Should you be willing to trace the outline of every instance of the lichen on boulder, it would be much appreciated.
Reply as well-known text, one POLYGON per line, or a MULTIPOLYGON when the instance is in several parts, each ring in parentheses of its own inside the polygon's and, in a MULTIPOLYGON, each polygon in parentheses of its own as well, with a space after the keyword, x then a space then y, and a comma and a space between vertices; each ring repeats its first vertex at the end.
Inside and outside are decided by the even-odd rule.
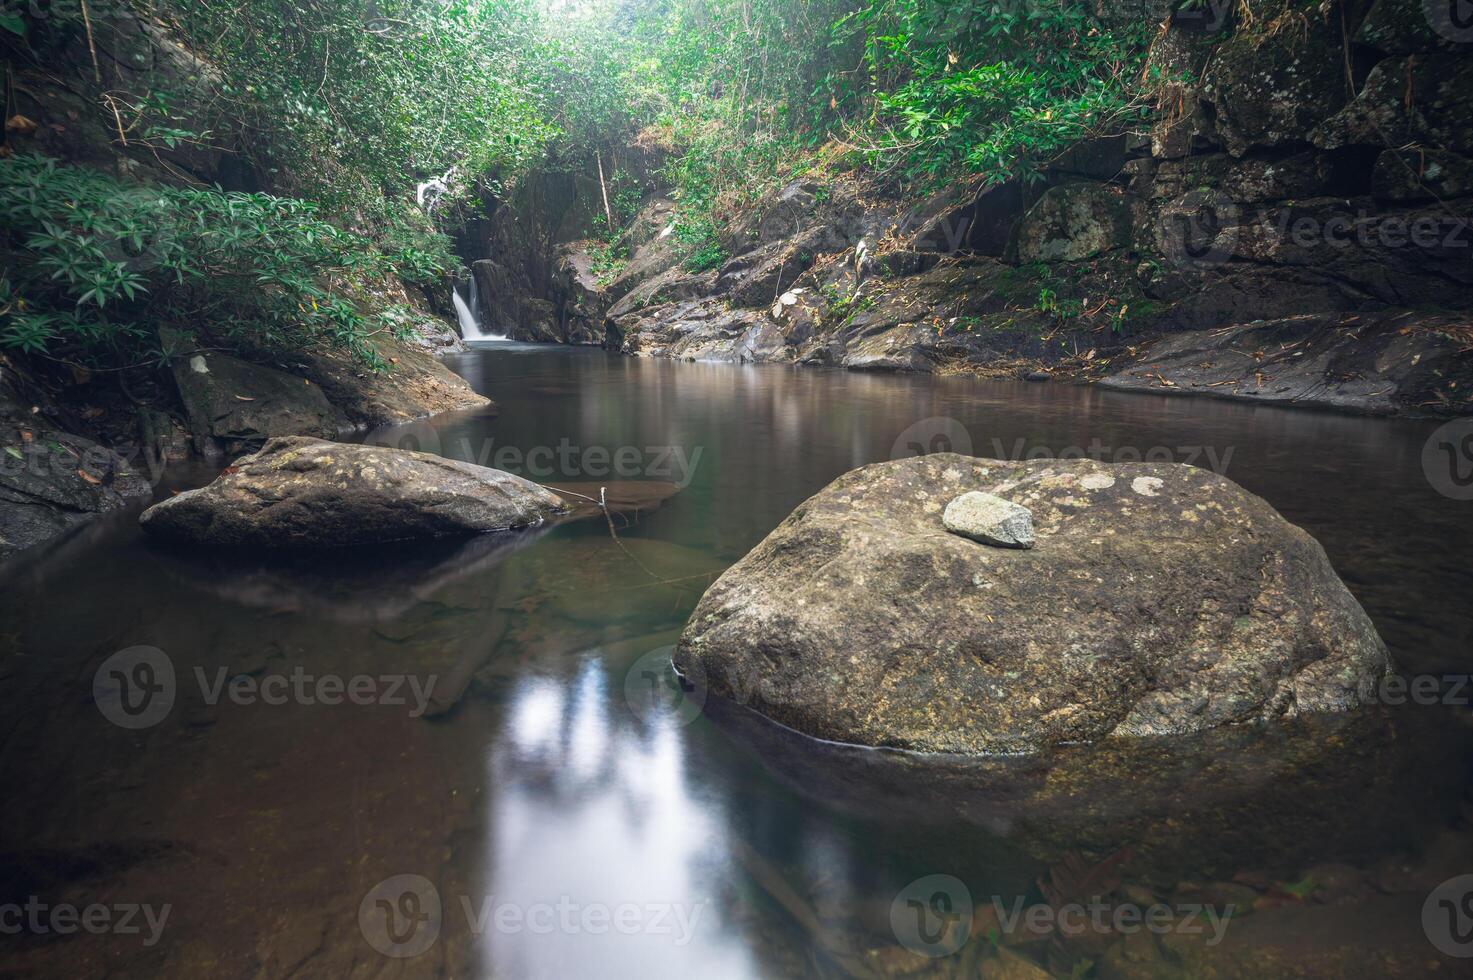
POLYGON ((1133 736, 1168 735, 1358 707, 1389 668, 1387 651, 1365 613, 1335 574, 1319 544, 1262 500, 1210 471, 1174 464, 1104 464, 1090 460, 1007 462, 937 454, 868 466, 844 475, 802 505, 707 591, 690 619, 674 658, 677 668, 715 695, 736 700, 799 732, 834 741, 928 751, 980 754, 1034 751, 1060 744, 1133 736), (983 548, 941 526, 946 503, 972 489, 1005 497, 1032 510, 1038 543, 1030 550, 983 548))
POLYGON ((372 545, 409 539, 465 535, 536 525, 569 507, 553 492, 507 472, 427 454, 372 446, 341 444, 305 437, 283 437, 270 440, 259 453, 239 460, 210 485, 181 493, 146 510, 139 521, 146 532, 170 541, 217 546, 286 549, 372 545))

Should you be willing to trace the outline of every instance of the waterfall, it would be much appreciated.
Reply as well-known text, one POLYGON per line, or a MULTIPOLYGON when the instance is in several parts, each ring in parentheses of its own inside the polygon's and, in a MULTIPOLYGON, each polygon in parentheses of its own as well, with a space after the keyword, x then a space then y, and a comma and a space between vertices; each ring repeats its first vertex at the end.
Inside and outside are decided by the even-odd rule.
POLYGON ((462 296, 458 287, 452 289, 453 301, 463 338, 467 341, 506 341, 506 336, 486 333, 481 326, 478 291, 473 281, 467 287, 467 292, 470 298, 469 305, 462 296))

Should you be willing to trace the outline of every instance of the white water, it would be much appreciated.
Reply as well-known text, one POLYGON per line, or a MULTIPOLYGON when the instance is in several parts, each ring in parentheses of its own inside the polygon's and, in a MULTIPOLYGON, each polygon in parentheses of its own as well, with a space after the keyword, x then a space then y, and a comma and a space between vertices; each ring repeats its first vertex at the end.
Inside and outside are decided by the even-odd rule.
POLYGON ((481 326, 479 311, 478 291, 471 285, 467 290, 471 298, 469 306, 463 298, 458 288, 453 289, 453 301, 463 338, 467 341, 506 341, 506 336, 486 333, 481 326))

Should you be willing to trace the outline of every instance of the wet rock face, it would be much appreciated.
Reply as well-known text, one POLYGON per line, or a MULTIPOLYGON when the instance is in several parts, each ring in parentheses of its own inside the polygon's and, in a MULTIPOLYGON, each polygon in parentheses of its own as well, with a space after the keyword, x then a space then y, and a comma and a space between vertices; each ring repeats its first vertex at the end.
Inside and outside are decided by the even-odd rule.
POLYGON ((284 437, 270 440, 259 453, 239 460, 230 470, 208 486, 182 493, 145 511, 140 520, 143 530, 166 540, 220 546, 285 549, 369 545, 401 540, 472 534, 534 525, 567 508, 560 496, 506 472, 430 455, 369 446, 337 444, 306 437, 284 437))
POLYGON ((1090 460, 1002 462, 939 454, 864 467, 843 476, 805 503, 705 593, 682 637, 674 662, 691 679, 806 734, 842 742, 940 752, 985 753, 1036 751, 1062 743, 1130 736, 1168 735, 1359 706, 1389 668, 1386 650, 1363 610, 1339 581, 1319 544, 1254 495, 1205 470, 1170 464, 1102 464, 1090 460), (1032 550, 993 549, 947 532, 941 520, 946 503, 971 489, 992 494, 1032 510, 1037 542, 1032 550))
POLYGON ((151 492, 148 482, 114 452, 80 437, 27 422, 0 418, 0 438, 9 449, 0 461, 0 561, 52 539, 97 516, 124 507, 130 498, 145 497, 151 492))

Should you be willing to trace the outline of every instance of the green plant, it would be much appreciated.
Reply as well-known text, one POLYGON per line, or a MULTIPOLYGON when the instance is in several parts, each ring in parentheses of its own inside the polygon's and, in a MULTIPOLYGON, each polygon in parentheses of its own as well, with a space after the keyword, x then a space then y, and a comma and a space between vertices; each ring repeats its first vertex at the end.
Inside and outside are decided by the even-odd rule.
POLYGON ((1035 311, 1051 316, 1056 325, 1063 325, 1068 321, 1079 317, 1083 311, 1082 303, 1079 299, 1062 297, 1050 286, 1042 286, 1039 291, 1035 305, 1035 311))
POLYGON ((675 221, 673 235, 684 251, 683 267, 690 272, 702 272, 719 267, 727 259, 727 251, 720 241, 714 221, 709 217, 699 213, 681 212, 675 221))
POLYGON ((616 279, 623 270, 629 259, 628 247, 621 241, 608 242, 604 241, 597 241, 589 245, 588 251, 592 261, 591 270, 599 285, 606 285, 616 279))
POLYGON ((101 362, 132 361, 157 353, 159 325, 188 331, 205 322, 242 344, 293 349, 307 347, 344 349, 369 366, 382 366, 370 338, 392 324, 363 312, 364 284, 387 275, 440 275, 443 258, 408 246, 392 255, 322 219, 313 203, 266 195, 126 184, 98 172, 63 166, 41 156, 20 155, 0 164, 0 220, 13 259, 0 298, 0 347, 101 362))

